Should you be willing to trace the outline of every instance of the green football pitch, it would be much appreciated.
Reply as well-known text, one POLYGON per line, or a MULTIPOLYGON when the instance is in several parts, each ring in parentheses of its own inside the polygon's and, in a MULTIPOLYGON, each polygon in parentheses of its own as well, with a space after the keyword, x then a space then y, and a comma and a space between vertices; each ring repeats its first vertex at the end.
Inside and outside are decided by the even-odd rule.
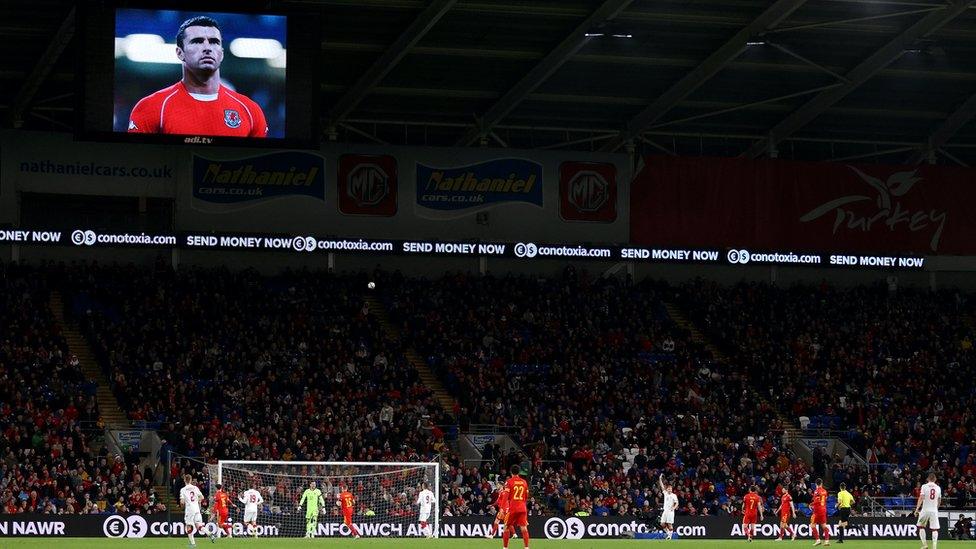
MULTIPOLYGON (((500 540, 469 539, 440 539, 436 540, 404 538, 368 539, 331 538, 299 539, 262 538, 256 539, 221 539, 212 544, 207 538, 197 540, 197 548, 230 549, 234 548, 251 549, 286 549, 309 548, 342 549, 458 549, 501 549, 500 540)), ((536 549, 635 549, 639 547, 668 546, 684 549, 715 549, 731 547, 754 548, 791 548, 812 547, 812 540, 777 542, 764 540, 751 543, 741 540, 605 540, 595 539, 591 540, 533 540, 529 546, 536 549)), ((0 549, 40 548, 79 549, 126 548, 151 549, 188 548, 188 540, 183 538, 108 539, 84 538, 0 538, 0 549)), ((919 549, 919 541, 896 541, 852 540, 840 545, 832 542, 831 547, 845 549, 867 548, 874 549, 919 549)), ((939 549, 951 549, 976 546, 973 542, 965 541, 939 540, 939 549)), ((522 544, 513 541, 509 549, 522 549, 522 544)))

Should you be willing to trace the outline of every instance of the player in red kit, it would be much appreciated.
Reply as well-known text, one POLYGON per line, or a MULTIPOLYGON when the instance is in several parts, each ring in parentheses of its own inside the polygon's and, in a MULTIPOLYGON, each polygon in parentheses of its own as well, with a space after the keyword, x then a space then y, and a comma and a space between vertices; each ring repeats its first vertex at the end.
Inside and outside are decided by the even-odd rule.
POLYGON ((490 531, 485 537, 489 539, 493 538, 497 533, 499 524, 504 524, 506 521, 509 508, 509 493, 507 487, 499 482, 499 489, 497 498, 495 504, 498 510, 490 531))
POLYGON ((189 19, 182 24, 176 37, 176 55, 183 63, 183 76, 181 81, 141 99, 131 111, 128 127, 128 133, 151 133, 265 138, 269 130, 263 111, 253 100, 222 85, 220 77, 220 66, 224 55, 222 38, 218 23, 210 17, 200 16, 189 19))
POLYGON ((790 520, 795 519, 796 513, 792 498, 788 490, 788 487, 784 487, 780 503, 778 510, 780 519, 780 531, 778 540, 782 540, 785 534, 790 535, 792 541, 796 539, 796 529, 790 527, 790 520))
POLYGON ((508 549, 509 539, 514 532, 516 526, 521 528, 525 549, 528 549, 530 540, 527 525, 527 510, 526 503, 529 494, 528 483, 519 475, 520 465, 513 465, 510 470, 511 476, 505 484, 508 491, 508 509, 503 536, 503 548, 508 549))
POLYGON ((822 535, 824 547, 830 545, 829 539, 830 535, 827 525, 827 503, 828 493, 823 487, 823 480, 819 478, 816 481, 816 488, 813 494, 812 499, 811 506, 813 513, 811 517, 811 528, 815 540, 814 545, 820 545, 822 535))
POLYGON ((763 520, 763 508, 762 499, 758 494, 758 487, 753 485, 743 499, 743 527, 748 540, 751 542, 755 533, 755 526, 757 522, 757 514, 759 520, 763 520))
POLYGON ((232 537, 232 528, 229 519, 229 507, 233 504, 231 499, 227 493, 223 489, 221 483, 216 485, 217 490, 214 496, 214 504, 213 508, 216 515, 217 527, 224 531, 227 537, 232 537))
POLYGON ((360 538, 360 533, 353 523, 352 520, 355 502, 355 498, 344 486, 340 485, 340 491, 337 503, 341 508, 344 524, 348 527, 355 538, 360 538))

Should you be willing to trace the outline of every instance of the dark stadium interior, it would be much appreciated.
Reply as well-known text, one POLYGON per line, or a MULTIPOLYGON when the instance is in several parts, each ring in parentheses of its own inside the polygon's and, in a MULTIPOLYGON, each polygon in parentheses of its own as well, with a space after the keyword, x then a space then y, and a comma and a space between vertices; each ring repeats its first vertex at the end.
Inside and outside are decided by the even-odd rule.
MULTIPOLYGON (((323 18, 321 91, 323 131, 334 125, 336 139, 345 142, 433 145, 478 144, 477 120, 485 121, 489 146, 587 150, 621 146, 616 134, 626 127, 639 151, 697 156, 768 156, 760 141, 777 134, 779 157, 816 160, 857 158, 892 163, 922 160, 921 152, 935 136, 936 163, 972 165, 976 159, 976 71, 976 11, 970 2, 930 0, 825 0, 770 2, 754 0, 663 1, 659 2, 575 0, 516 2, 497 0, 424 2, 417 0, 297 0, 276 2, 245 2, 243 6, 310 9, 328 16, 323 18), (352 98, 346 95, 397 40, 409 35, 417 40, 396 63, 378 64, 380 78, 370 79, 352 98), (771 30, 743 35, 774 4, 771 30), (619 14, 612 20, 588 29, 584 24, 597 12, 619 14), (411 25, 425 13, 439 18, 420 31, 411 25), (809 120, 796 114, 802 108, 811 110, 809 120), (532 77, 542 65, 547 78, 532 77), (347 107, 330 114, 329 106, 347 107), (828 102, 827 92, 840 95, 828 102)), ((34 129, 71 131, 76 113, 78 34, 71 2, 56 0, 9 0, 0 7, 0 44, 13 53, 0 60, 0 115, 34 129)))
MULTIPOLYGON (((0 197, 0 549, 11 521, 53 521, 77 537, 192 537, 231 521, 236 536, 251 534, 243 504, 227 518, 215 506, 218 487, 234 501, 250 487, 263 495, 255 520, 263 537, 328 537, 386 536, 379 527, 414 528, 401 537, 493 537, 492 521, 521 548, 530 538, 750 538, 752 489, 766 514, 760 538, 790 535, 777 518, 811 538, 819 532, 916 543, 918 534, 973 538, 976 507, 976 214, 976 0, 250 0, 234 3, 241 25, 271 13, 295 26, 276 24, 275 56, 235 55, 252 83, 266 78, 279 125, 310 112, 317 135, 255 149, 255 135, 230 143, 181 132, 171 141, 133 140, 122 114, 146 92, 134 76, 125 109, 111 92, 102 98, 118 135, 89 128, 92 67, 112 64, 85 48, 101 20, 83 15, 120 6, 186 9, 153 0, 5 0, 0 7, 0 197), (320 22, 320 66, 312 79, 294 31, 320 22), (183 493, 196 483, 205 498, 202 521, 183 493), (431 534, 422 495, 435 491, 431 534), (311 85, 314 106, 296 100, 299 85, 311 85)), ((126 58, 131 74, 153 73, 166 83, 181 61, 126 58)), ((159 20, 152 11, 116 47, 131 36, 172 53, 171 38, 141 32, 159 20)), ((221 131, 241 126, 241 112, 211 107, 221 131)), ((189 103, 219 100, 232 78, 220 75, 209 99, 182 88, 189 103)))

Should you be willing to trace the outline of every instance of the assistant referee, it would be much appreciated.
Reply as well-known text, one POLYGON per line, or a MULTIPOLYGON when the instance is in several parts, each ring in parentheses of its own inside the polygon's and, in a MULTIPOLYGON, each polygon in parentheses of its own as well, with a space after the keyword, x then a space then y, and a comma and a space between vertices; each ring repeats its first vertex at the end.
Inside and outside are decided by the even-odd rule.
POLYGON ((846 489, 846 483, 841 483, 839 492, 837 496, 838 520, 838 543, 844 543, 844 538, 845 530, 848 525, 852 506, 854 502, 854 498, 846 489))

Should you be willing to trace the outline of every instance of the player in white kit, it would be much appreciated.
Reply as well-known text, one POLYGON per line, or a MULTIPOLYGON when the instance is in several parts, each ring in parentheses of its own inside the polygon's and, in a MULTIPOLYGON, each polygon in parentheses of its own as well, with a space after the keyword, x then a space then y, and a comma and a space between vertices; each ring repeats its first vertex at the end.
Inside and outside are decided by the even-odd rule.
POLYGON ((419 506, 419 521, 421 530, 427 538, 432 538, 434 534, 433 531, 433 526, 428 523, 435 501, 435 496, 426 483, 422 484, 422 490, 418 493, 418 497, 416 502, 419 506))
POLYGON ((922 549, 927 549, 926 537, 925 534, 927 530, 931 530, 932 545, 932 549, 937 549, 938 535, 940 526, 939 522, 938 511, 941 500, 942 492, 940 487, 935 483, 936 479, 935 473, 929 473, 926 484, 922 485, 916 507, 914 512, 918 517, 917 523, 919 536, 922 543, 922 549))
POLYGON ((203 533, 204 526, 201 513, 200 502, 204 500, 203 495, 199 488, 193 484, 193 480, 191 475, 187 474, 183 476, 185 485, 180 491, 180 502, 185 511, 184 520, 189 541, 189 546, 196 547, 194 536, 195 532, 203 533))
POLYGON ((239 495, 239 500, 246 505, 243 517, 243 521, 247 530, 247 535, 253 535, 256 539, 258 535, 256 522, 259 506, 264 503, 263 497, 258 490, 251 488, 239 495))
POLYGON ((664 501, 662 515, 660 521, 661 525, 667 533, 667 540, 672 539, 674 527, 674 521, 675 511, 678 507, 678 497, 672 490, 671 485, 664 482, 664 475, 662 474, 659 479, 659 484, 664 496, 664 501))

